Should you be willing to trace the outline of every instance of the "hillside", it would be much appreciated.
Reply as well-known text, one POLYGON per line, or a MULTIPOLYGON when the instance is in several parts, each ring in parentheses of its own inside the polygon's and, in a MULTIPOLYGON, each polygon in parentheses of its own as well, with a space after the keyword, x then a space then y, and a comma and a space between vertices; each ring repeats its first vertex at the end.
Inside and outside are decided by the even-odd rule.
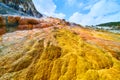
POLYGON ((120 22, 109 22, 107 23, 100 24, 97 26, 120 26, 120 22))
POLYGON ((10 33, 4 34, 1 36, 0 47, 0 80, 119 80, 120 78, 120 34, 116 34, 108 32, 97 31, 93 29, 89 29, 78 26, 74 26, 72 27, 63 21, 59 19, 53 18, 46 18, 42 19, 37 19, 47 24, 49 22, 54 25, 46 25, 45 27, 37 28, 37 29, 17 31, 10 33))
POLYGON ((98 26, 105 26, 112 27, 114 29, 120 29, 120 22, 107 22, 109 23, 105 23, 97 25, 98 26))

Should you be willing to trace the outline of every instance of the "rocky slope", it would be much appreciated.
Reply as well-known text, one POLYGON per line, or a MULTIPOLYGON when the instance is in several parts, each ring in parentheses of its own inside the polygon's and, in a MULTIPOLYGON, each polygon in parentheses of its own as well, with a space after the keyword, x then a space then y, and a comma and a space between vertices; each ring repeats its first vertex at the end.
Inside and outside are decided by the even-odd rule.
POLYGON ((39 18, 42 17, 42 14, 37 11, 32 1, 33 0, 0 0, 0 14, 4 14, 5 16, 5 14, 14 15, 18 15, 31 16, 39 18))
POLYGON ((47 20, 43 20, 45 19, 43 18, 44 19, 40 18, 41 19, 37 18, 26 17, 16 16, 0 16, 0 35, 1 35, 7 32, 11 32, 19 30, 30 30, 36 28, 42 28, 49 27, 54 25, 61 24, 61 23, 65 25, 68 24, 70 23, 63 21, 65 20, 61 20, 57 18, 56 19, 49 17, 48 16, 47 20))
POLYGON ((34 18, 29 18, 17 16, 0 16, 0 35, 6 33, 6 32, 10 32, 15 31, 19 29, 20 30, 24 29, 28 29, 28 30, 33 28, 33 25, 40 25, 40 21, 34 18))
POLYGON ((43 18, 45 19, 40 19, 38 23, 44 22, 45 26, 45 27, 29 30, 16 31, 14 32, 5 34, 1 36, 0 45, 0 80, 120 80, 120 34, 116 34, 108 32, 98 31, 97 31, 93 29, 89 29, 78 26, 71 26, 67 24, 68 23, 59 19, 51 18, 43 18), (50 23, 53 25, 48 25, 46 24, 50 23))

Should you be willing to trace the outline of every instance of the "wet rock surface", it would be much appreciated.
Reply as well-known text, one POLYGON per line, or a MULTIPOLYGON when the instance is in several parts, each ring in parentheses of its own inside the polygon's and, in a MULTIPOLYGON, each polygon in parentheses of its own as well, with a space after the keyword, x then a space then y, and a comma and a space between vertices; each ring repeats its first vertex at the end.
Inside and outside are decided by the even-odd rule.
POLYGON ((19 21, 17 21, 21 24, 18 26, 22 26, 24 25, 26 27, 22 27, 22 30, 9 33, 6 33, 1 36, 0 37, 0 80, 53 80, 119 80, 120 78, 120 53, 119 55, 120 49, 120 34, 116 34, 108 32, 103 31, 99 31, 92 29, 84 28, 80 26, 76 26, 76 25, 72 27, 69 25, 63 20, 52 18, 35 19, 31 18, 22 18, 20 17, 19 21), (26 29, 28 24, 31 24, 32 26, 36 26, 36 28, 30 29, 26 29), (41 23, 42 25, 44 27, 41 27, 41 23))

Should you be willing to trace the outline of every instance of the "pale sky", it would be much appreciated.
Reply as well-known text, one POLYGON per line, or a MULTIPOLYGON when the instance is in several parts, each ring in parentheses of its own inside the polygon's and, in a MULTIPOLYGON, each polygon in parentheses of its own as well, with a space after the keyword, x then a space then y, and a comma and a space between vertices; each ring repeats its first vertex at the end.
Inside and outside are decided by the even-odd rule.
POLYGON ((59 18, 63 18, 67 20, 68 21, 73 22, 84 25, 94 25, 102 23, 117 21, 120 21, 120 0, 33 0, 33 2, 35 5, 35 6, 39 12, 48 16, 58 17, 59 18))

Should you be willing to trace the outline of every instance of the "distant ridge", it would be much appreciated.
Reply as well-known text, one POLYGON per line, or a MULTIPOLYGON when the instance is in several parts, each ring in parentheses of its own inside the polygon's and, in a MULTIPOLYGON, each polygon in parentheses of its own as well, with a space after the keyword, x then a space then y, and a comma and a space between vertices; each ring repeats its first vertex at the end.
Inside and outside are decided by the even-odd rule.
POLYGON ((116 22, 111 22, 99 24, 96 26, 120 26, 120 21, 116 22))
POLYGON ((103 23, 96 26, 100 26, 103 27, 104 26, 112 28, 114 30, 120 30, 120 21, 118 22, 113 22, 103 23))

